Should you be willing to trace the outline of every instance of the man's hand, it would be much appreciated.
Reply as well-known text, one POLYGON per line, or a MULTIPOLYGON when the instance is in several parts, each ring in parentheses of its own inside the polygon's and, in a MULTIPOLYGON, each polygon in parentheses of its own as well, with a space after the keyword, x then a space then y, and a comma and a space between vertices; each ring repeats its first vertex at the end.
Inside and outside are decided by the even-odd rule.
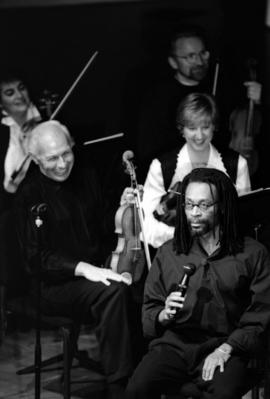
POLYGON ((244 81, 244 86, 246 86, 247 90, 247 97, 253 101, 257 104, 260 104, 261 98, 262 85, 258 82, 254 81, 246 81, 245 83, 244 81))
POLYGON ((159 314, 158 319, 161 324, 166 323, 173 320, 177 312, 177 310, 183 308, 183 304, 185 300, 185 297, 182 297, 180 292, 172 292, 166 299, 165 303, 165 307, 159 314))
MULTIPOLYGON (((120 205, 133 204, 135 203, 135 196, 137 195, 135 191, 132 187, 128 187, 126 188, 125 188, 122 194, 120 201, 120 205)), ((138 189, 140 197, 140 200, 142 200, 143 194, 143 187, 142 185, 138 185, 138 189)))
POLYGON ((115 273, 115 272, 110 269, 103 268, 97 267, 85 262, 79 262, 76 268, 75 269, 75 276, 80 276, 84 277, 89 280, 95 282, 101 282, 106 285, 108 286, 111 284, 110 280, 118 281, 119 282, 123 282, 128 285, 130 285, 130 281, 126 278, 120 274, 115 273))
POLYGON ((224 344, 218 348, 213 352, 206 357, 203 367, 202 372, 202 379, 206 381, 212 380, 213 378, 214 373, 217 367, 220 367, 220 372, 223 372, 225 363, 227 362, 231 355, 230 355, 232 348, 229 344, 224 344))

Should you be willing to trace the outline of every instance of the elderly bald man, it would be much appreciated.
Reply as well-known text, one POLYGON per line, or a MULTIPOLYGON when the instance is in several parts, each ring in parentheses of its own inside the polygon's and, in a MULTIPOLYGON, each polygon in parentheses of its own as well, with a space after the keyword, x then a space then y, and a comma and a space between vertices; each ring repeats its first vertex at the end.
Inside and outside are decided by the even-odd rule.
POLYGON ((132 370, 132 361, 128 320, 127 297, 128 297, 127 280, 122 276, 100 266, 102 261, 102 220, 103 216, 102 199, 97 178, 90 168, 84 169, 75 161, 72 147, 74 143, 66 127, 55 121, 48 121, 38 125, 32 132, 29 143, 29 154, 38 167, 24 182, 20 187, 17 196, 15 209, 17 218, 17 228, 21 246, 27 261, 27 271, 35 283, 35 259, 38 249, 36 231, 30 209, 36 204, 46 203, 47 207, 44 229, 45 233, 41 248, 42 264, 42 306, 45 312, 82 319, 94 320, 97 324, 97 335, 100 345, 101 359, 108 383, 108 397, 120 398, 119 387, 123 385, 132 370), (119 329, 121 325, 121 339, 119 339, 119 329))

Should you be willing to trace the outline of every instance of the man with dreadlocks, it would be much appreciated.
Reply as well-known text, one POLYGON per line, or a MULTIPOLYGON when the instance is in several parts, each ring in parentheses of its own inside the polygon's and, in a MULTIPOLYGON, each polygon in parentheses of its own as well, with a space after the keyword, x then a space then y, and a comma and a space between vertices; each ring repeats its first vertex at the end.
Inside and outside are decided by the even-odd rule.
POLYGON ((149 350, 138 366, 129 383, 126 392, 127 398, 160 398, 160 394, 180 389, 186 382, 194 382, 199 390, 203 399, 240 399, 245 390, 248 361, 263 347, 263 337, 270 318, 270 257, 265 247, 251 238, 241 236, 237 220, 237 192, 230 178, 220 170, 208 168, 196 168, 184 178, 177 206, 177 220, 174 239, 169 241, 159 248, 147 278, 144 292, 143 319, 144 334, 150 341, 149 350), (196 270, 190 277, 186 295, 182 298, 176 287, 186 273, 184 267, 192 263, 196 270))

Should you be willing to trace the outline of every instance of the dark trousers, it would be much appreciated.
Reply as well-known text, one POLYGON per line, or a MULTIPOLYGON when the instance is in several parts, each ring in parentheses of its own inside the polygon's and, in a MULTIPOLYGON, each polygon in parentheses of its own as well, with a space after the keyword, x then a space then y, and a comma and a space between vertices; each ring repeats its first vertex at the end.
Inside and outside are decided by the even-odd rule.
POLYGON ((43 285, 42 292, 42 310, 47 314, 71 317, 75 319, 89 321, 96 324, 95 330, 100 347, 101 360, 107 380, 110 383, 129 376, 133 368, 130 337, 130 332, 128 318, 128 287, 122 283, 111 282, 111 286, 106 286, 102 283, 89 281, 83 278, 75 278, 73 280, 55 285, 43 285))
POLYGON ((201 378, 201 371, 203 362, 193 370, 189 370, 188 360, 181 356, 171 347, 166 344, 161 346, 156 346, 147 353, 138 366, 130 380, 126 390, 126 399, 160 399, 160 394, 175 393, 179 392, 182 385, 187 382, 194 380, 202 392, 201 398, 206 399, 237 399, 241 398, 245 384, 247 361, 236 356, 232 356, 226 364, 223 374, 217 368, 212 381, 203 381, 201 378))

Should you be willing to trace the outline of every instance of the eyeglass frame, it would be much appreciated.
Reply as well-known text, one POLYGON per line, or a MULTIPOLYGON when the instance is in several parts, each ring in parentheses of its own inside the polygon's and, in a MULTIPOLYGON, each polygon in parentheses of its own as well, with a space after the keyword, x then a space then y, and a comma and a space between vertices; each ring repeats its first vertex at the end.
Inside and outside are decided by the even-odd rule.
POLYGON ((216 201, 210 204, 205 203, 205 201, 203 201, 200 203, 194 203, 190 201, 189 203, 184 201, 183 206, 186 209, 184 210, 192 211, 195 206, 199 208, 201 212, 205 213, 206 211, 207 213, 208 209, 214 205, 215 205, 220 201, 216 201), (203 209, 202 207, 203 205, 203 209))
POLYGON ((191 53, 185 56, 182 56, 174 53, 173 56, 177 58, 184 59, 187 63, 191 64, 195 62, 198 56, 201 59, 205 60, 209 58, 210 54, 211 53, 207 50, 203 50, 199 53, 191 53))

